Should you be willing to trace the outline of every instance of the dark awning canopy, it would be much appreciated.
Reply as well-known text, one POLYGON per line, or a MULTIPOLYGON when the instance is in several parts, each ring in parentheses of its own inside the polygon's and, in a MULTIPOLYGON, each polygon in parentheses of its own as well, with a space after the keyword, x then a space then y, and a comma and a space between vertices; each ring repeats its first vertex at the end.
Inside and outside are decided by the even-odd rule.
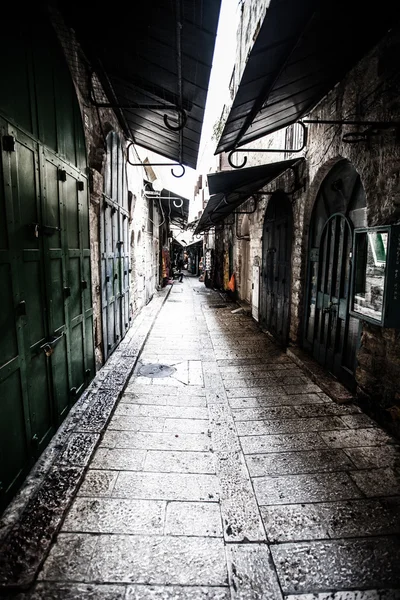
POLYGON ((263 23, 247 61, 236 96, 219 142, 216 152, 228 151, 289 125, 295 122, 314 107, 344 76, 379 40, 399 19, 399 4, 390 0, 382 0, 375 10, 368 10, 364 0, 271 0, 263 23))
POLYGON ((124 130, 135 143, 168 158, 191 167, 196 168, 200 138, 212 61, 221 0, 154 0, 138 3, 127 3, 116 0, 103 12, 90 3, 59 3, 60 9, 69 26, 73 28, 80 44, 94 66, 96 74, 106 94, 106 98, 96 90, 96 78, 91 77, 94 83, 93 96, 98 104, 111 104, 115 109, 124 130), (164 115, 171 126, 175 127, 185 120, 182 110, 187 114, 187 123, 181 131, 171 130, 166 125, 164 115), (156 105, 162 110, 154 110, 156 105))
POLYGON ((189 199, 183 197, 167 189, 163 189, 160 194, 160 202, 166 219, 168 219, 171 223, 181 227, 185 226, 187 224, 189 211, 189 199))
POLYGON ((272 181, 293 165, 298 159, 276 162, 260 166, 245 168, 240 170, 224 171, 208 175, 208 184, 211 195, 198 224, 194 232, 196 234, 207 230, 213 227, 222 221, 256 192, 272 181))

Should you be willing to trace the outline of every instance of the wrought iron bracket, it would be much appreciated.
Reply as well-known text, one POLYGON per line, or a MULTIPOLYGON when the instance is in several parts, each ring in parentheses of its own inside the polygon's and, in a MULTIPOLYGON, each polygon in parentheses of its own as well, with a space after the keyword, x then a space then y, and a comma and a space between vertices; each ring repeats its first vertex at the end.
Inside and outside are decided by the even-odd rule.
POLYGON ((306 127, 302 121, 297 123, 303 130, 303 138, 301 147, 296 149, 289 148, 278 148, 280 149, 272 148, 267 149, 253 148, 238 148, 231 151, 228 155, 228 161, 231 167, 235 169, 240 169, 244 167, 247 163, 247 156, 244 157, 243 162, 239 165, 234 165, 232 158, 233 154, 238 153, 246 153, 250 152, 257 153, 297 153, 302 151, 306 147, 308 138, 308 132, 306 127))
POLYGON ((364 126, 368 127, 363 131, 354 131, 343 134, 342 141, 346 143, 354 143, 352 144, 368 141, 373 136, 379 134, 379 131, 384 130, 393 129, 400 130, 400 121, 381 121, 355 120, 345 120, 347 119, 337 120, 311 119, 304 119, 300 122, 308 124, 337 125, 347 125, 359 127, 364 126))
POLYGON ((149 162, 143 163, 144 162, 135 163, 130 160, 130 149, 134 142, 129 142, 127 149, 127 159, 128 163, 132 166, 140 166, 144 167, 149 166, 161 166, 174 167, 178 166, 182 169, 182 173, 178 174, 174 173, 174 168, 171 168, 171 174, 176 178, 180 178, 184 176, 186 170, 183 164, 178 162, 176 163, 147 163, 149 162))
POLYGON ((171 124, 168 114, 164 114, 163 117, 164 123, 167 128, 172 131, 179 131, 183 130, 187 123, 187 115, 186 110, 174 104, 170 105, 157 103, 148 103, 142 104, 134 102, 130 102, 122 104, 115 102, 116 103, 104 102, 99 102, 96 100, 93 88, 92 77, 91 78, 90 101, 95 108, 104 108, 124 110, 137 109, 143 109, 167 113, 172 111, 177 113, 178 117, 178 124, 176 125, 171 124))
POLYGON ((258 204, 258 198, 254 195, 253 195, 248 198, 249 200, 252 199, 254 203, 254 207, 253 210, 243 211, 234 211, 233 214, 238 214, 238 215, 242 214, 246 215, 247 214, 253 214, 256 212, 258 204))

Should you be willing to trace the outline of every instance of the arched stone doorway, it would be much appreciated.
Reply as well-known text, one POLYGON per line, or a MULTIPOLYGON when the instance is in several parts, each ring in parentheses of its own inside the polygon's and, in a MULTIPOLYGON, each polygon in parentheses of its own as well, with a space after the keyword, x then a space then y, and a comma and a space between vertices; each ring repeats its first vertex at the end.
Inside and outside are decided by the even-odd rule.
POLYGON ((251 277, 252 275, 250 263, 250 231, 249 218, 246 213, 243 217, 241 224, 240 237, 240 295, 241 299, 249 303, 251 302, 251 277))
POLYGON ((355 386, 356 353, 359 342, 360 321, 349 315, 349 297, 352 263, 353 228, 366 226, 366 201, 365 194, 359 175, 351 163, 346 160, 341 160, 329 172, 320 186, 313 210, 310 223, 304 344, 316 360, 346 385, 351 388, 355 386))
POLYGON ((286 345, 289 337, 289 320, 291 269, 291 256, 293 229, 292 207, 289 199, 285 193, 278 191, 271 196, 266 211, 263 230, 263 249, 260 306, 260 322, 262 327, 274 335, 279 342, 286 345))

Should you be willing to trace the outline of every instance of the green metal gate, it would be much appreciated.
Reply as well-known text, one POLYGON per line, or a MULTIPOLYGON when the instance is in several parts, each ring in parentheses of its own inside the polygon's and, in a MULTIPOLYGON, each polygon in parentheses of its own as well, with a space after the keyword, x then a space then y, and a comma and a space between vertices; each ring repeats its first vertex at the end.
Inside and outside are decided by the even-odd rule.
POLYGON ((5 28, 0 45, 0 70, 3 85, 0 94, 0 124, 1 146, 0 173, 0 301, 1 305, 0 368, 0 508, 6 504, 80 393, 94 375, 88 200, 88 192, 83 128, 72 82, 51 30, 43 22, 41 31, 35 31, 5 28), (4 52, 10 41, 7 36, 13 37, 14 56, 4 61, 4 52))
POLYGON ((103 328, 103 350, 105 359, 110 355, 125 335, 128 328, 130 319, 129 310, 129 234, 128 191, 126 173, 126 161, 123 146, 120 138, 116 132, 110 132, 107 137, 107 153, 104 183, 103 203, 101 213, 100 229, 101 251, 102 320, 103 328))

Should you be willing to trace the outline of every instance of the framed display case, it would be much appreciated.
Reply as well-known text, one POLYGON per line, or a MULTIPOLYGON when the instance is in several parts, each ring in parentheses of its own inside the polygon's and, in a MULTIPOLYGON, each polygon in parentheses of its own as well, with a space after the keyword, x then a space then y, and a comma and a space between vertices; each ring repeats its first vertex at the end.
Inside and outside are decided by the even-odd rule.
POLYGON ((391 225, 379 227, 358 229, 354 230, 353 262, 350 313, 353 316, 384 327, 400 328, 400 225, 391 225))

